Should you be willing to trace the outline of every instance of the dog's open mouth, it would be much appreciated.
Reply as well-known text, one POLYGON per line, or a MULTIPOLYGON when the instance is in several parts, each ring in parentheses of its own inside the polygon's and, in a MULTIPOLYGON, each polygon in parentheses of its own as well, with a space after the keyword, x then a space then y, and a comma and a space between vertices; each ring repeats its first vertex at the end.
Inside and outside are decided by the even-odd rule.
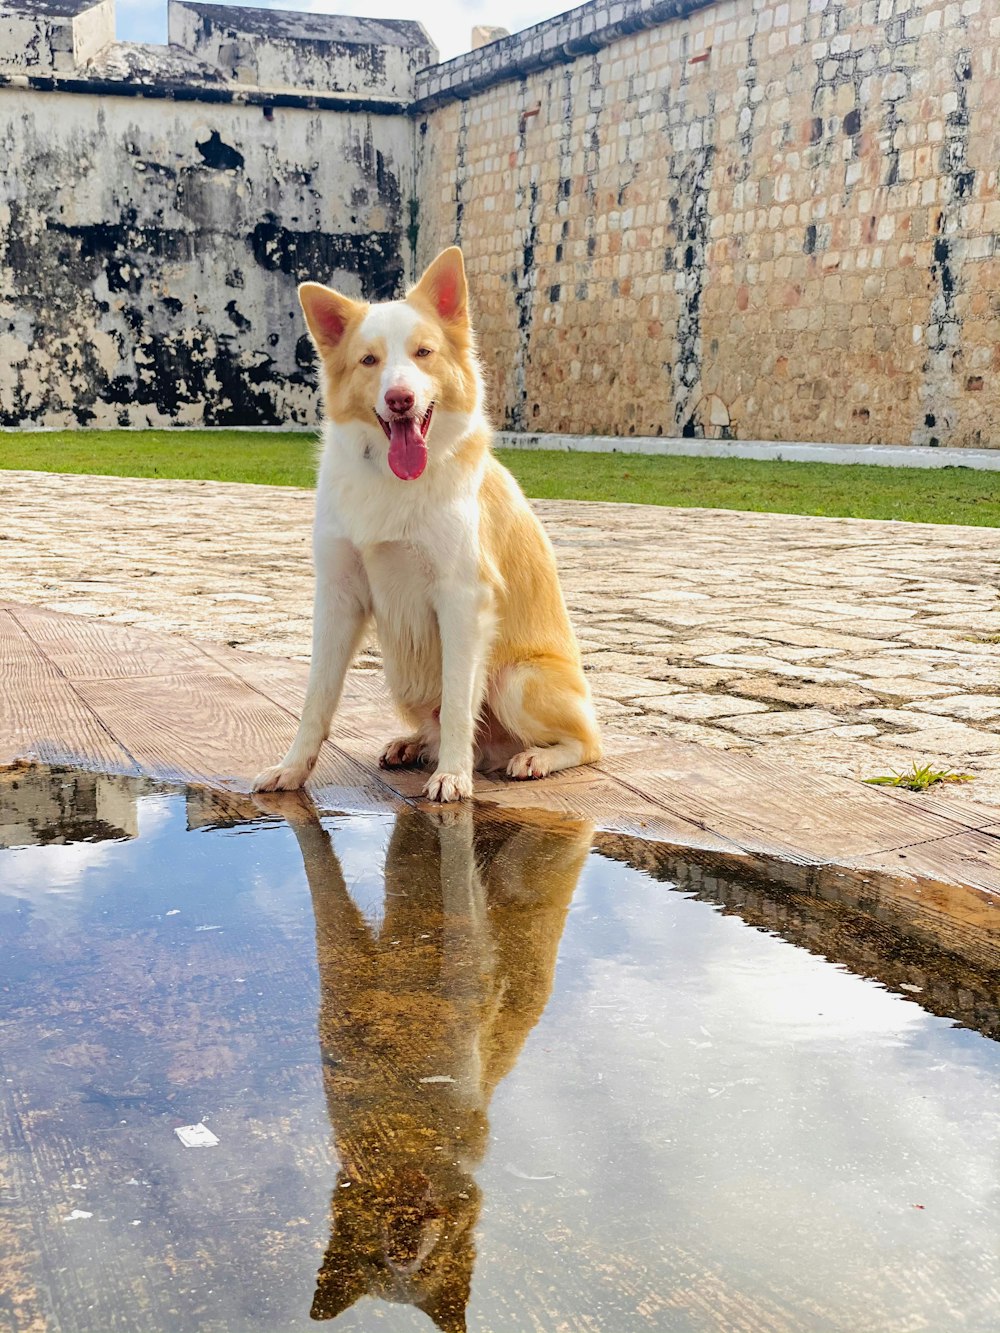
POLYGON ((426 467, 428 455, 426 440, 434 409, 433 401, 422 419, 406 416, 396 416, 387 421, 375 413, 389 442, 388 461, 393 473, 402 480, 412 480, 418 478, 426 467))

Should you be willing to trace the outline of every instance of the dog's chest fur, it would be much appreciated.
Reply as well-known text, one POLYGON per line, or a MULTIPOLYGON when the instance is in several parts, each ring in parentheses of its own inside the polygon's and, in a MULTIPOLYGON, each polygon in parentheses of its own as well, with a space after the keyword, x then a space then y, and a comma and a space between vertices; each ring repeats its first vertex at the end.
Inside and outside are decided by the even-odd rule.
POLYGON ((442 657, 440 634, 432 600, 434 577, 421 549, 402 543, 381 543, 365 549, 363 558, 371 592, 375 619, 388 685, 395 698, 413 707, 436 703, 441 693, 442 657))

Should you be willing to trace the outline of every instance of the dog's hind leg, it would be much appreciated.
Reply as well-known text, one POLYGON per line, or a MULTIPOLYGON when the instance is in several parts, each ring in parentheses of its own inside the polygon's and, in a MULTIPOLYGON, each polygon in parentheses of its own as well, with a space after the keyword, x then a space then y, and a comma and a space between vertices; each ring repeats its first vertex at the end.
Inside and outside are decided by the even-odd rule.
POLYGON ((430 712, 425 718, 419 717, 416 721, 412 715, 407 718, 414 726, 414 731, 409 735, 392 740, 383 750, 379 758, 380 767, 390 769, 432 765, 436 763, 440 744, 440 727, 436 716, 430 712))
POLYGON ((406 768, 419 766, 425 762, 423 738, 418 734, 412 734, 408 736, 396 738, 385 746, 379 757, 379 766, 386 769, 406 768))
POLYGON ((507 764, 507 775, 517 779, 539 778, 574 766, 596 762, 601 756, 600 734, 586 685, 577 666, 563 659, 548 657, 522 663, 505 671, 490 692, 490 707, 508 733, 519 742, 520 747, 507 764))

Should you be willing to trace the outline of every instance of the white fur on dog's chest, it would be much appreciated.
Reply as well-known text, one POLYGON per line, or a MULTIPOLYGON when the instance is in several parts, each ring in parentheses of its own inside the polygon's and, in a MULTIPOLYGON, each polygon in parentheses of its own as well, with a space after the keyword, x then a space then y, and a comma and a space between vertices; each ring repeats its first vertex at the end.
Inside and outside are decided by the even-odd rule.
POLYGON ((433 618, 433 596, 436 574, 425 554, 418 548, 401 542, 386 542, 363 549, 361 555, 371 590, 373 609, 378 623, 433 618))
POLYGON ((393 693, 412 707, 437 706, 441 693, 441 638, 433 601, 435 572, 425 553, 411 545, 393 542, 369 547, 362 552, 362 560, 368 578, 376 627, 388 684, 393 693))

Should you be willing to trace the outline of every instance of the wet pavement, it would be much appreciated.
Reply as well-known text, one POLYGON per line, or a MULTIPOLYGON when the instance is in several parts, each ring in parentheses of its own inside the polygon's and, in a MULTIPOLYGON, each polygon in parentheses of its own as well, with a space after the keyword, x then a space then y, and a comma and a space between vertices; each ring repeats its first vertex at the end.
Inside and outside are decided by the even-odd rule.
POLYGON ((652 846, 569 821, 518 820, 483 809, 322 818, 298 796, 270 804, 98 774, 26 768, 0 775, 0 930, 0 1327, 19 1333, 295 1333, 325 1319, 342 1329, 716 1333, 907 1333, 1000 1328, 1000 1061, 997 939, 919 905, 904 910, 876 877, 652 846), (186 1147, 176 1130, 204 1125, 212 1146, 186 1147))

